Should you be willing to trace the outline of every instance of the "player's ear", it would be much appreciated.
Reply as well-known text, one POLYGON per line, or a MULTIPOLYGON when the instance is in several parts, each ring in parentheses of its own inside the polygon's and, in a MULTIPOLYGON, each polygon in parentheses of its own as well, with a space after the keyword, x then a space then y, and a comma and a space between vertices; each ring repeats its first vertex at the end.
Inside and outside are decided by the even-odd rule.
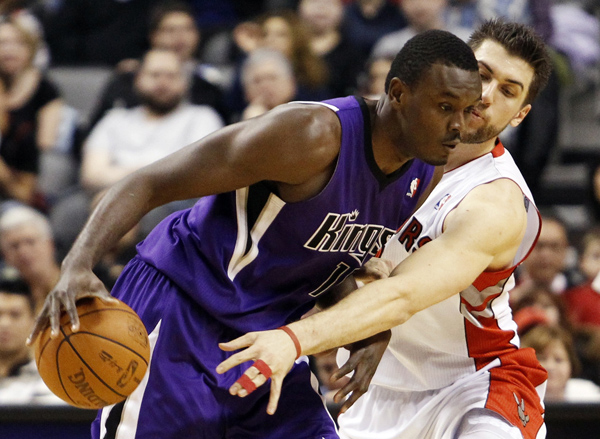
POLYGON ((514 127, 518 126, 523 120, 529 112, 531 109, 531 104, 528 104, 522 108, 513 118, 510 122, 510 126, 514 127))
POLYGON ((407 85, 403 81, 396 77, 395 77, 390 80, 388 91, 388 97, 393 106, 394 105, 401 104, 404 96, 407 90, 407 85))

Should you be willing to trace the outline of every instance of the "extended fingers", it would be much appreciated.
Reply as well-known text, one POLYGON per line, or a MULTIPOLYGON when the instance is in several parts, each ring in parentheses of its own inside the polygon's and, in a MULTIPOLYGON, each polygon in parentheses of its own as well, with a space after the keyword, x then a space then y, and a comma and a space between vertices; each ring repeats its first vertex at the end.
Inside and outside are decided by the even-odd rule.
POLYGON ((247 334, 225 343, 219 343, 220 348, 225 351, 232 351, 240 349, 244 347, 248 347, 255 341, 257 337, 255 333, 247 333, 247 334))
POLYGON ((273 377, 271 384, 270 395, 269 402, 267 408, 267 414, 273 415, 277 408, 278 402, 281 392, 282 383, 282 379, 280 379, 273 377))

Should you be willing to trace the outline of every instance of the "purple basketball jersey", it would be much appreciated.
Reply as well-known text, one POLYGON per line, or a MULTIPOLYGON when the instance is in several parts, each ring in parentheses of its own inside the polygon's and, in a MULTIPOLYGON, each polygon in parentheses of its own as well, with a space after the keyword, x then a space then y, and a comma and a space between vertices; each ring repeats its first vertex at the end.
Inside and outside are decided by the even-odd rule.
POLYGON ((411 161, 391 175, 384 175, 375 163, 372 148, 369 110, 361 98, 347 97, 319 103, 306 103, 326 106, 336 113, 341 123, 342 137, 338 163, 329 183, 317 196, 301 202, 286 203, 271 191, 266 183, 259 183, 236 191, 202 198, 190 209, 175 213, 158 225, 138 247, 139 257, 167 276, 197 303, 223 324, 241 332, 275 328, 298 318, 312 306, 314 299, 330 287, 343 280, 376 252, 413 211, 420 195, 430 182, 434 168, 416 159, 411 161))

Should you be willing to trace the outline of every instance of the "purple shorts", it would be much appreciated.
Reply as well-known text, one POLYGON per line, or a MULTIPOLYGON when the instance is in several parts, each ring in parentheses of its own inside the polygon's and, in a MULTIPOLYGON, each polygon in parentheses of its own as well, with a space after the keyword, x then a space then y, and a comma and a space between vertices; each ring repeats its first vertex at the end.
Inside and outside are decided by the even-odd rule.
POLYGON ((154 268, 135 258, 126 268, 113 289, 113 295, 128 304, 140 315, 150 335, 152 350, 149 372, 136 391, 124 402, 101 410, 92 426, 92 439, 215 439, 219 438, 302 439, 339 439, 336 428, 317 389, 311 383, 311 373, 307 362, 298 361, 284 381, 277 411, 274 415, 267 415, 266 410, 269 397, 269 382, 245 398, 230 395, 227 390, 251 363, 245 363, 221 375, 216 374, 215 367, 231 354, 220 350, 216 343, 228 341, 243 334, 223 325, 205 312, 172 282, 154 268))

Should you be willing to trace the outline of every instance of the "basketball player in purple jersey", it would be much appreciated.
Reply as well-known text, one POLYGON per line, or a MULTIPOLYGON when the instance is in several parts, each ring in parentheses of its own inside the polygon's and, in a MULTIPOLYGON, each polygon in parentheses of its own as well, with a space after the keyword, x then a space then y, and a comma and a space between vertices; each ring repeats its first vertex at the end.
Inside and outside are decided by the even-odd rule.
POLYGON ((108 292, 91 271, 98 259, 150 209, 173 200, 202 197, 193 208, 168 216, 138 247, 138 255, 128 264, 111 293, 138 312, 148 329, 152 350, 149 371, 136 391, 124 402, 101 410, 91 430, 94 439, 257 438, 338 438, 336 428, 313 386, 306 358, 300 359, 287 377, 279 410, 271 418, 265 415, 269 394, 266 385, 243 400, 229 394, 228 389, 249 365, 241 365, 222 375, 215 372, 215 367, 230 355, 217 346, 250 331, 276 328, 301 318, 324 292, 345 279, 375 252, 413 212, 432 180, 435 166, 445 164, 482 94, 478 66, 470 48, 453 34, 433 30, 415 37, 397 56, 389 73, 385 94, 378 102, 349 97, 318 103, 289 103, 257 118, 229 126, 150 166, 142 169, 113 186, 101 201, 62 264, 62 276, 48 298, 30 340, 49 322, 56 334, 61 306, 65 308, 75 329, 79 326, 74 300, 89 295, 108 298, 108 292))

